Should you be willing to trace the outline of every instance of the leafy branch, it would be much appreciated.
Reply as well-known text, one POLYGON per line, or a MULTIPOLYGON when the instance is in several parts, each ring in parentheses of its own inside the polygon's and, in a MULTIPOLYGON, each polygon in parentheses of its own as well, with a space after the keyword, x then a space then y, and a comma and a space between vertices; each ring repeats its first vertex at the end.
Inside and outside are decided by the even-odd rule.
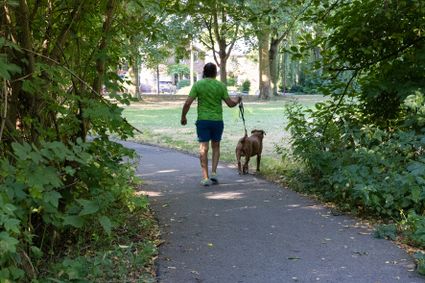
POLYGON ((324 137, 327 129, 328 125, 333 118, 333 117, 340 106, 342 102, 348 91, 348 89, 353 81, 356 76, 357 78, 357 76, 359 72, 358 70, 355 70, 350 78, 346 84, 343 92, 341 95, 330 116, 326 122, 324 127, 322 136, 324 137))
MULTIPOLYGON (((57 65, 62 68, 72 76, 75 78, 85 86, 94 94, 105 104, 109 107, 113 107, 112 103, 107 100, 98 92, 94 89, 91 85, 81 78, 70 69, 59 62, 47 56, 37 52, 30 50, 21 47, 22 50, 32 53, 34 55, 39 56, 57 65)), ((134 130, 140 133, 142 133, 142 131, 136 128, 132 125, 128 123, 129 122, 124 119, 123 120, 124 122, 134 130)))
POLYGON ((366 63, 359 65, 361 66, 353 67, 330 68, 327 70, 332 71, 358 71, 363 70, 383 61, 393 58, 396 58, 402 55, 405 51, 414 46, 418 43, 425 39, 425 37, 418 37, 418 38, 414 40, 408 44, 403 46, 399 48, 393 52, 385 55, 370 62, 364 62, 366 63))

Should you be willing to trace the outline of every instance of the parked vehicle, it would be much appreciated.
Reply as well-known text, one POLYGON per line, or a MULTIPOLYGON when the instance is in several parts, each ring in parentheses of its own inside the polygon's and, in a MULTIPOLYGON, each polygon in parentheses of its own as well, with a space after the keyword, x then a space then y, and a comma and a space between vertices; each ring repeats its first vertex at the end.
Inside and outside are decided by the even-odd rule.
POLYGON ((165 93, 174 94, 176 89, 174 85, 173 85, 171 81, 160 81, 159 84, 159 92, 161 93, 165 93))

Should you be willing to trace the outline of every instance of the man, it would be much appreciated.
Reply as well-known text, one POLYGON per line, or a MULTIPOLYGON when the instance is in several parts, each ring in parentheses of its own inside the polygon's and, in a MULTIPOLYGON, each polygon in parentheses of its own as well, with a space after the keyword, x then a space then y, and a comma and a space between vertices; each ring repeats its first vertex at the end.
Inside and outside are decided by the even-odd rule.
POLYGON ((202 178, 201 185, 206 186, 218 183, 217 168, 220 156, 220 143, 224 127, 223 118, 222 100, 224 100, 228 107, 234 107, 241 101, 241 97, 233 98, 229 97, 226 86, 221 82, 216 80, 217 72, 217 68, 215 64, 211 63, 207 63, 204 67, 203 72, 203 79, 195 83, 192 87, 188 97, 183 106, 181 118, 181 124, 186 126, 187 122, 186 115, 189 110, 191 105, 196 98, 198 99, 196 128, 197 132, 198 140, 200 144, 199 151, 199 155, 201 166, 202 178), (212 149, 212 168, 211 177, 209 177, 208 170, 208 153, 210 140, 212 149))

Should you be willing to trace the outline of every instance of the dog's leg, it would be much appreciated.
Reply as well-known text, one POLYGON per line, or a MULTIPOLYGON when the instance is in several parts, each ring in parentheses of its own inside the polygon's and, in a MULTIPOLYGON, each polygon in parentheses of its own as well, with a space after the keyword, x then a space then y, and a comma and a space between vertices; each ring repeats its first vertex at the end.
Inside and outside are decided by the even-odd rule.
POLYGON ((247 155, 245 159, 245 162, 243 166, 243 174, 248 174, 248 164, 250 159, 251 158, 247 155))
POLYGON ((239 150, 236 150, 236 158, 238 167, 238 171, 239 175, 242 175, 241 160, 241 155, 239 150))
POLYGON ((257 172, 260 172, 260 166, 261 156, 259 153, 257 156, 257 172))

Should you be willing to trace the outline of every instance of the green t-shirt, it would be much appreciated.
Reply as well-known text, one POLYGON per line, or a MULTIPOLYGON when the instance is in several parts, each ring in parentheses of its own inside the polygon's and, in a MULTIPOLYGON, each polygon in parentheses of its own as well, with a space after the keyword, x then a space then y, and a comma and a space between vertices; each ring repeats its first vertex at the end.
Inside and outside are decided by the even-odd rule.
POLYGON ((223 116, 222 101, 223 100, 229 97, 226 86, 221 82, 213 78, 205 78, 198 81, 193 85, 189 94, 190 97, 198 99, 197 114, 198 112, 198 120, 221 121, 223 120, 223 116))

